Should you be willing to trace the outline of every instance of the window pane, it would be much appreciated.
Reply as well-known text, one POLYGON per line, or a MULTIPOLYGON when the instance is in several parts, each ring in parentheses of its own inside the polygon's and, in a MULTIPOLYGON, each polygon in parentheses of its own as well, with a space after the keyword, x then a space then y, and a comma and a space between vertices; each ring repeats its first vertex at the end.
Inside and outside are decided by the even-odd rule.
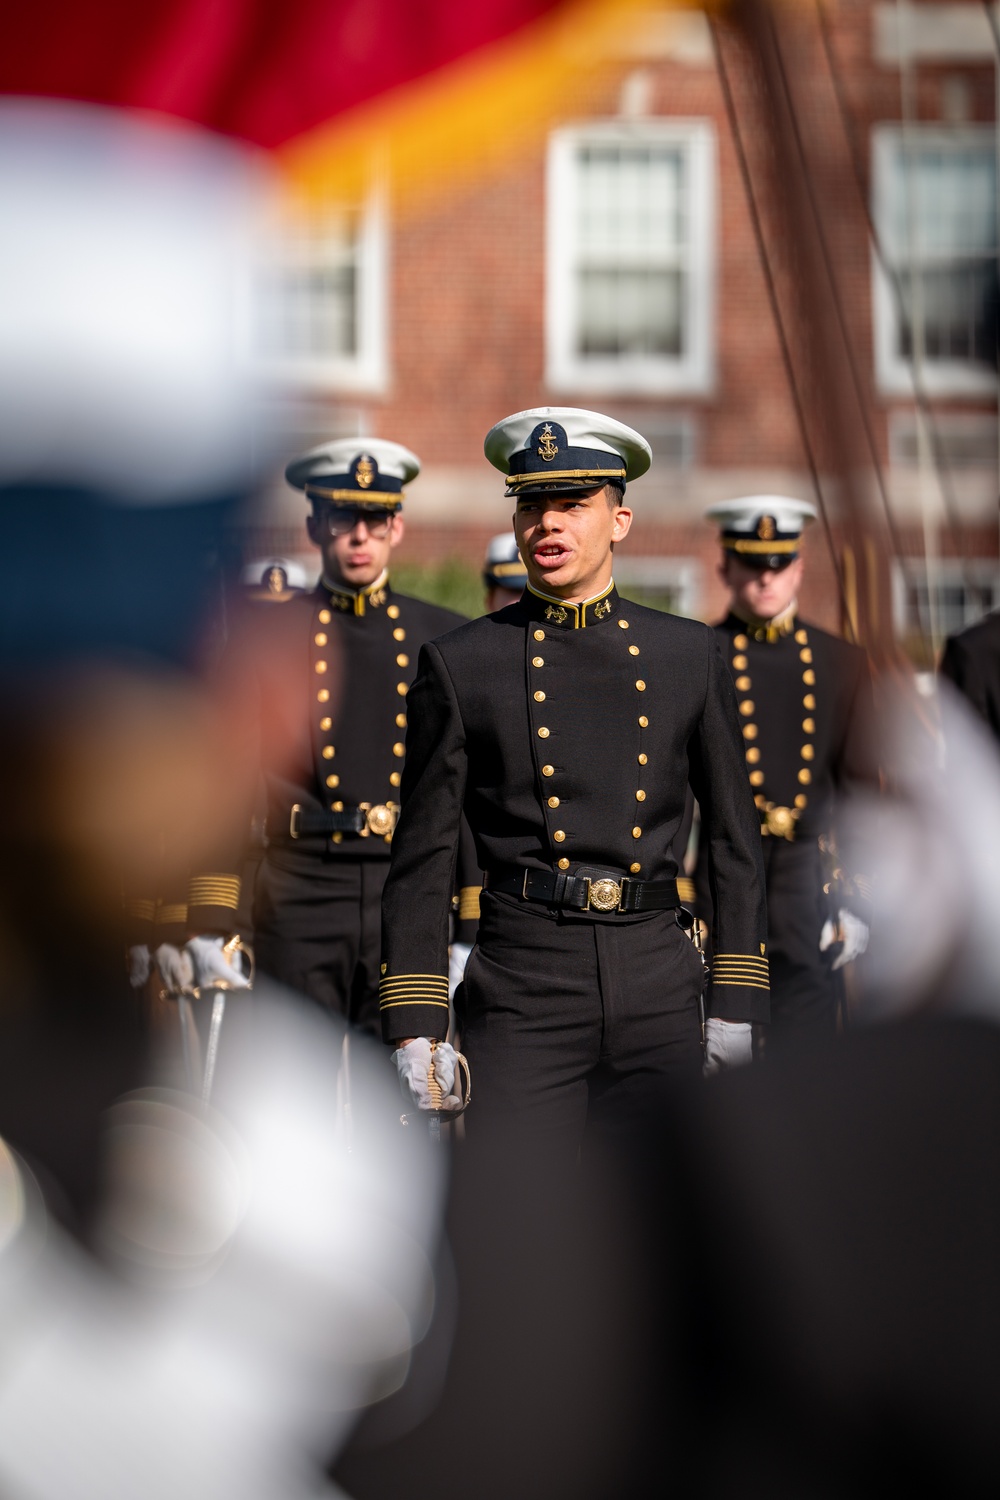
POLYGON ((638 258, 660 262, 675 259, 684 247, 687 229, 683 207, 686 188, 686 159, 681 147, 609 144, 581 146, 577 159, 578 248, 582 259, 627 257, 631 262, 638 258))
POLYGON ((617 356, 626 355, 666 355, 676 357, 684 352, 682 309, 686 278, 679 270, 583 269, 578 273, 578 353, 585 355, 617 356))
POLYGON ((915 273, 905 270, 900 273, 900 290, 903 314, 897 340, 898 352, 906 358, 914 353, 914 303, 918 276, 922 300, 924 353, 930 359, 992 362, 996 356, 996 267, 993 261, 956 263, 949 267, 926 268, 915 273))
POLYGON ((282 358, 317 358, 354 355, 358 348, 358 296, 359 216, 345 213, 326 217, 290 236, 280 245, 266 283, 260 340, 264 355, 282 358))

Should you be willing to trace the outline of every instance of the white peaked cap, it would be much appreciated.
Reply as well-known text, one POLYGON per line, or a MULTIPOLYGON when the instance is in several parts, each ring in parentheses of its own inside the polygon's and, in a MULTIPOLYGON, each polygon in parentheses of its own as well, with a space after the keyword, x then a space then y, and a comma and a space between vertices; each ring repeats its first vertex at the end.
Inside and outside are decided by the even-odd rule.
POLYGON ((520 479, 528 483, 566 483, 575 478, 577 488, 600 480, 602 472, 631 482, 647 471, 653 458, 649 443, 633 429, 611 417, 590 410, 566 407, 539 407, 508 416, 491 428, 484 442, 485 457, 509 478, 512 485, 520 479), (547 444, 539 442, 539 435, 548 426, 554 435, 547 444))
MULTIPOLYGON (((303 488, 308 484, 323 486, 334 480, 345 479, 355 471, 359 460, 366 458, 374 462, 380 478, 396 481, 401 486, 410 482, 419 474, 421 465, 418 457, 403 445, 385 439, 370 437, 356 437, 334 440, 317 446, 288 464, 285 478, 293 487, 303 488)), ((365 491, 359 487, 358 501, 363 504, 365 491)), ((375 482, 369 487, 377 493, 383 492, 375 482)))
POLYGON ((818 517, 817 507, 811 502, 784 496, 762 494, 738 498, 710 506, 704 516, 725 531, 755 533, 762 516, 771 516, 778 534, 799 533, 818 517))

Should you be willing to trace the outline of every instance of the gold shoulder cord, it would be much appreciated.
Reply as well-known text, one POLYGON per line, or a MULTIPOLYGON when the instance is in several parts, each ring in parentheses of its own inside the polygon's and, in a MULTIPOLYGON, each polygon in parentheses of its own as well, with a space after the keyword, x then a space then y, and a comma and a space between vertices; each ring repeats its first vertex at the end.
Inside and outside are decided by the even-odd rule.
MULTIPOLYGON (((390 798, 401 785, 401 772, 393 769, 389 778, 393 792, 384 804, 360 803, 360 807, 366 816, 366 827, 360 831, 362 837, 377 836, 390 844, 400 805, 390 798)), ((402 670, 409 666, 409 657, 402 647, 407 633, 400 621, 401 607, 393 601, 386 609, 386 615, 393 623, 392 635, 397 648, 394 664, 402 670)), ((317 701, 321 706, 320 731, 325 734, 332 729, 332 717, 326 707, 330 700, 330 691, 321 686, 317 692, 317 701)), ((340 776, 330 768, 323 779, 327 791, 336 793, 340 783, 340 776)), ((400 705, 394 719, 396 733, 406 729, 405 703, 400 705)), ((321 747, 322 758, 326 761, 335 760, 336 746, 327 740, 321 747)), ((405 755, 405 744, 401 738, 393 742, 393 755, 400 761, 405 755)), ((329 625, 331 618, 330 610, 324 607, 319 611, 318 622, 320 626, 329 625)), ((321 649, 327 645, 328 636, 321 630, 314 634, 314 644, 321 649)), ((399 679, 396 685, 397 695, 404 700, 408 692, 408 682, 399 679)), ((344 810, 344 802, 338 798, 330 803, 330 810, 337 813, 344 810)), ((314 663, 315 671, 322 676, 328 670, 328 664, 321 660, 314 663)), ((339 844, 344 839, 341 832, 331 834, 332 842, 339 844)))
MULTIPOLYGON (((756 705, 749 695, 752 689, 746 653, 749 643, 748 635, 739 632, 733 639, 732 667, 737 691, 740 696, 739 711, 744 721, 742 731, 746 745, 745 754, 755 803, 761 816, 761 836, 782 837, 792 842, 796 835, 796 825, 808 802, 808 795, 804 790, 796 794, 792 808, 778 805, 768 799, 765 789, 765 773, 761 765, 761 752, 757 743, 758 727, 754 720, 756 705)), ((813 690, 816 682, 807 630, 800 626, 793 636, 799 648, 804 693, 802 699, 804 715, 801 726, 803 736, 797 780, 804 789, 812 783, 811 763, 815 757, 814 745, 816 696, 813 690)))

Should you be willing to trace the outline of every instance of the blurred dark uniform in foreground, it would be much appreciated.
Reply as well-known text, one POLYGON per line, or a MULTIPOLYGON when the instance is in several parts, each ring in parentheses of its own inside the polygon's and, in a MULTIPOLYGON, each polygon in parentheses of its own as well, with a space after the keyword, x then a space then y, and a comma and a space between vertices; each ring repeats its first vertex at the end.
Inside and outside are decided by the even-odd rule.
MULTIPOLYGON (((713 508, 709 515, 720 525, 725 575, 736 605, 715 630, 737 690, 747 769, 759 818, 766 877, 772 1010, 768 1040, 777 1042, 803 1032, 832 1036, 843 987, 842 975, 832 965, 863 950, 870 918, 870 887, 863 876, 849 877, 842 871, 836 845, 837 802, 857 786, 877 784, 869 668, 863 651, 800 618, 794 594, 801 568, 798 556, 802 529, 816 514, 811 504, 779 497, 757 496, 713 508), (758 587, 754 575, 792 597, 778 617, 753 617, 739 597, 758 587)), ((711 913, 711 894, 704 860, 700 858, 697 877, 700 916, 711 913)))
POLYGON ((941 675, 950 680, 967 699, 990 728, 996 738, 1000 740, 1000 613, 995 612, 963 631, 947 639, 940 667, 941 675))
MULTIPOLYGON (((266 800, 266 852, 258 873, 253 909, 254 943, 260 969, 367 1030, 377 1032, 380 905, 398 811, 407 718, 407 696, 421 645, 464 622, 456 613, 393 591, 387 569, 390 551, 401 534, 402 487, 419 473, 419 461, 401 445, 377 439, 352 439, 325 444, 287 466, 287 479, 311 501, 310 536, 323 554, 323 577, 314 591, 293 595, 276 609, 267 603, 272 644, 258 675, 261 751, 266 800), (268 708, 284 695, 298 706, 293 726, 272 724, 268 708)), ((466 841, 461 891, 445 896, 446 917, 454 908, 456 941, 474 941, 480 878, 466 841)))

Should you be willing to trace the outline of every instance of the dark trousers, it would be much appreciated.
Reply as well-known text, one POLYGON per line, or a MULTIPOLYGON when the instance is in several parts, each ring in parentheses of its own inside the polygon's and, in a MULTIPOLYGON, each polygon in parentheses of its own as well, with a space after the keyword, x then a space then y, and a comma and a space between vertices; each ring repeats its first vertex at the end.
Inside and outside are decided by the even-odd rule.
POLYGON ((764 840, 768 921, 768 954, 771 989, 771 1021, 764 1044, 770 1049, 798 1039, 832 1037, 835 1032, 837 1007, 843 990, 840 974, 831 971, 832 955, 819 952, 819 942, 823 925, 831 910, 823 891, 824 872, 816 839, 793 842, 770 838, 764 840))
POLYGON ((381 896, 389 865, 389 859, 339 857, 325 861, 317 855, 315 869, 285 868, 273 858, 265 857, 258 873, 254 904, 254 942, 258 968, 278 982, 295 989, 364 1031, 380 1036, 378 1001, 381 896))
POLYGON ((457 999, 463 1050, 471 1065, 473 1100, 466 1122, 471 1138, 479 1131, 527 1131, 539 1142, 579 1143, 585 1126, 614 1131, 640 1121, 662 1092, 665 1082, 697 1079, 702 1068, 698 1003, 702 974, 701 960, 672 912, 654 913, 627 921, 582 919, 502 895, 483 893, 478 940, 457 999))

